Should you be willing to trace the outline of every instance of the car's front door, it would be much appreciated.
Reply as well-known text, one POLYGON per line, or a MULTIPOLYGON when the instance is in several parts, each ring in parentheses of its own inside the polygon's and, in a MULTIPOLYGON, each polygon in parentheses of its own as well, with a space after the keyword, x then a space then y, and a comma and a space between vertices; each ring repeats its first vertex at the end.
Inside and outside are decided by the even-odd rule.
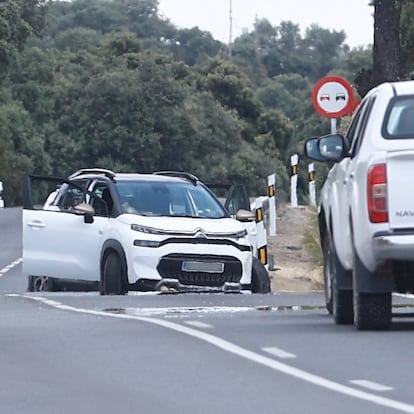
POLYGON ((77 185, 63 179, 52 179, 45 177, 36 177, 30 176, 25 179, 24 192, 25 196, 23 212, 23 272, 27 275, 56 277, 70 279, 99 281, 100 277, 100 254, 104 230, 108 224, 109 218, 80 214, 74 207, 85 200, 86 189, 86 182, 79 181, 77 185))

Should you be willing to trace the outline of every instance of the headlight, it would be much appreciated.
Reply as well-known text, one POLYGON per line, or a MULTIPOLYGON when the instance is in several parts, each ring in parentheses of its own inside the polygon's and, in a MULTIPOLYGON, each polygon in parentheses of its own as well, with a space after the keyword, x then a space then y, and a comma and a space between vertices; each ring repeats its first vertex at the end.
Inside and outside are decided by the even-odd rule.
POLYGON ((134 246, 141 247, 156 248, 160 246, 160 244, 158 241, 146 240, 134 240, 134 246))
POLYGON ((131 224, 131 228, 132 230, 147 234, 151 234, 158 235, 165 234, 165 231, 158 229, 146 226, 144 226, 136 224, 131 224))
POLYGON ((233 233, 228 235, 229 238, 236 238, 234 239, 244 238, 248 234, 246 229, 244 229, 239 231, 235 233, 233 233))

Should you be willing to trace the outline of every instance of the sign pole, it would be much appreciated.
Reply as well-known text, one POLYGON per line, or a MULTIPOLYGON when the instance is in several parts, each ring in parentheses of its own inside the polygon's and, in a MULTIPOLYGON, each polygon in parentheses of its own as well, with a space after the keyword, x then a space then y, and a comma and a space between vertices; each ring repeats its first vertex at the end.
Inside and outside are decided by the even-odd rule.
POLYGON ((331 134, 336 134, 337 132, 337 120, 336 118, 332 118, 330 119, 331 123, 331 134))

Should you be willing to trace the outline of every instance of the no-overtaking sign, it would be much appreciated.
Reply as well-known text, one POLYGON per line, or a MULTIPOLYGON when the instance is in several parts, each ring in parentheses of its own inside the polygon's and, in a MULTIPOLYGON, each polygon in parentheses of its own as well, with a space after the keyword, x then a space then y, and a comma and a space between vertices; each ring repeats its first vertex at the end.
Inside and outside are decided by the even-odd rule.
POLYGON ((351 113, 355 105, 353 89, 349 82, 340 77, 334 76, 330 76, 320 79, 314 86, 312 93, 312 103, 317 112, 321 115, 328 118, 338 118, 351 113))

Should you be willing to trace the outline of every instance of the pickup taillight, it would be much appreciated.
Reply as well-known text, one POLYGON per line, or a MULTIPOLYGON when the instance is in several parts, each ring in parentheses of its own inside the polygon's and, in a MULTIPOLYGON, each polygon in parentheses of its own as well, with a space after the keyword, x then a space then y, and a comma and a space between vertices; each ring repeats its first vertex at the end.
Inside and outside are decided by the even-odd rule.
POLYGON ((369 220, 373 223, 383 223, 388 222, 388 214, 387 191, 387 177, 386 164, 378 164, 371 167, 368 172, 367 185, 367 193, 369 220))

